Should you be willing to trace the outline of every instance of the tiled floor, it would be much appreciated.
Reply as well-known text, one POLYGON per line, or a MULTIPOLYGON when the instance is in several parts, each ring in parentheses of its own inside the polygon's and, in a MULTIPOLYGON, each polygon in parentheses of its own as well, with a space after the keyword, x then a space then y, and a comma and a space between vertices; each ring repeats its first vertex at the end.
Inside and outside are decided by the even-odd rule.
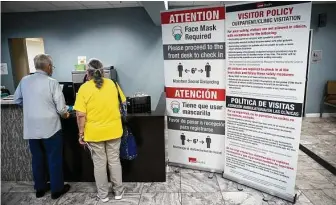
MULTIPOLYGON (((123 200, 119 201, 112 200, 103 204, 126 205, 222 205, 283 205, 292 204, 275 197, 270 197, 266 194, 260 192, 251 188, 243 186, 243 190, 239 191, 236 183, 225 179, 217 174, 211 179, 208 178, 208 173, 200 171, 170 167, 167 176, 167 181, 164 183, 125 183, 127 192, 123 200), (268 202, 262 201, 265 196, 270 198, 268 202)), ((297 199, 296 205, 336 205, 336 177, 317 163, 300 150, 299 154, 298 169, 296 185, 297 199)), ((49 193, 43 199, 35 199, 34 191, 31 182, 2 182, 1 187, 1 204, 12 205, 47 205, 51 204, 56 205, 66 204, 73 205, 100 205, 103 203, 96 201, 96 189, 94 183, 72 183, 72 187, 70 192, 58 200, 52 200, 49 193)), ((334 162, 336 154, 334 132, 336 135, 336 120, 332 119, 306 119, 303 125, 302 142, 308 145, 317 145, 313 148, 322 155, 326 153, 326 158, 334 162), (329 146, 334 146, 334 149, 324 149, 329 146), (314 136, 320 136, 315 139, 314 136)))
MULTIPOLYGON (((268 202, 262 200, 267 195, 248 187, 242 186, 244 191, 239 191, 236 183, 225 179, 217 173, 212 179, 208 179, 208 173, 200 171, 170 167, 167 176, 167 182, 163 183, 125 183, 127 188, 127 192, 123 200, 119 201, 112 200, 105 204, 126 205, 218 205, 282 205, 291 204, 273 196, 268 202)), ((66 204, 77 205, 100 205, 103 203, 96 201, 96 189, 94 183, 72 183, 72 188, 70 192, 58 200, 52 200, 49 193, 43 199, 35 199, 34 191, 31 182, 2 182, 1 189, 1 204, 12 205, 47 205, 51 204, 56 205, 66 204)), ((336 205, 336 177, 326 170, 319 166, 308 168, 305 166, 299 166, 297 177, 297 189, 298 199, 296 204, 301 205, 336 205)), ((300 165, 304 163, 311 163, 308 156, 300 151, 300 165)))
POLYGON ((301 137, 301 144, 329 163, 336 167, 336 118, 306 118, 303 123, 301 137))

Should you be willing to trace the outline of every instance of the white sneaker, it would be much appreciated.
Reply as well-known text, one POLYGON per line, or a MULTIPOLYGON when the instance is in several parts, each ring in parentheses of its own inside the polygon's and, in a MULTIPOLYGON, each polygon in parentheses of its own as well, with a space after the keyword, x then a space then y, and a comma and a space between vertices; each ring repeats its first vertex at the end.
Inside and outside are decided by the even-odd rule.
POLYGON ((109 200, 109 198, 107 197, 103 199, 101 198, 97 195, 98 199, 102 201, 104 203, 108 202, 109 200))
POLYGON ((124 191, 125 193, 125 187, 121 192, 119 191, 115 192, 115 200, 121 200, 123 197, 124 191))

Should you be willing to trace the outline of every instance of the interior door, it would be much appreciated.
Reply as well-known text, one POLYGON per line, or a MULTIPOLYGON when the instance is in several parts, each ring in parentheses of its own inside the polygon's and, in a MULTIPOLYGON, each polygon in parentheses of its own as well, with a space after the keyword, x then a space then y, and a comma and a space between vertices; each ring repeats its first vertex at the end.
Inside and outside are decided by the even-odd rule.
POLYGON ((27 51, 26 44, 26 40, 23 38, 17 38, 13 39, 9 39, 10 52, 11 58, 12 69, 14 84, 15 88, 16 88, 21 80, 24 76, 29 75, 29 65, 27 51))

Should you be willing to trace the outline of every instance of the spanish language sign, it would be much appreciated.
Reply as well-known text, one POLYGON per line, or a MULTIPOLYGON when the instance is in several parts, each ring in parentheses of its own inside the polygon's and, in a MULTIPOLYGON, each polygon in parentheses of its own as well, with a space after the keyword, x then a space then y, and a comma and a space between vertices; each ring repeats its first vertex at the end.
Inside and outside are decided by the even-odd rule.
POLYGON ((169 162, 187 166, 193 168, 199 168, 211 171, 223 171, 224 165, 223 158, 224 158, 225 112, 225 44, 224 27, 225 11, 224 7, 209 7, 184 10, 165 11, 161 13, 163 47, 166 94, 168 132, 168 152, 169 162))
POLYGON ((239 182, 291 201, 294 199, 294 192, 302 118, 302 107, 304 96, 307 62, 311 9, 311 2, 261 2, 226 7, 226 42, 227 76, 226 87, 227 91, 226 102, 226 128, 224 177, 232 179, 239 182))

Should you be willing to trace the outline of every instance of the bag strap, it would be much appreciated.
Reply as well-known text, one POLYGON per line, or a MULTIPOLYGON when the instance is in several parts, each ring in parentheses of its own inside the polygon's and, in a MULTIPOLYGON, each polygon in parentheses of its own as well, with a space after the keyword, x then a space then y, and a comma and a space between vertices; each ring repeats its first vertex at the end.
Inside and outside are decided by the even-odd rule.
POLYGON ((112 78, 112 80, 114 83, 116 87, 118 94, 118 98, 120 106, 122 105, 122 102, 119 90, 119 86, 118 86, 117 82, 115 82, 112 78))
POLYGON ((119 87, 117 83, 113 80, 112 80, 114 83, 116 87, 118 93, 119 107, 121 108, 122 116, 121 116, 123 120, 123 123, 125 123, 128 121, 125 119, 125 115, 127 115, 127 111, 126 111, 122 102, 121 95, 120 97, 119 87))

